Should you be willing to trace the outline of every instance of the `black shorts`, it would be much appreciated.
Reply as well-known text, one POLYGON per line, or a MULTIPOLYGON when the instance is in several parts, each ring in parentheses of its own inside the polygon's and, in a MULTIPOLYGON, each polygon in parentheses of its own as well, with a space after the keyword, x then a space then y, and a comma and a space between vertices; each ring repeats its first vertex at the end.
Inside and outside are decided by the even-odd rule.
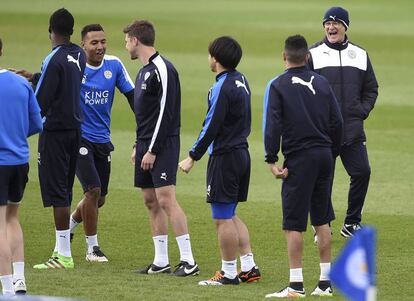
POLYGON ((335 219, 335 217, 330 196, 331 192, 330 185, 333 174, 333 163, 332 152, 330 148, 319 147, 300 151, 288 155, 283 166, 288 168, 288 178, 283 180, 282 189, 283 229, 302 232, 306 231, 308 218, 310 212, 311 223, 314 227, 326 224, 335 219))
POLYGON ((247 201, 250 177, 250 169, 251 165, 250 161, 250 157, 248 149, 236 149, 231 152, 223 154, 210 156, 207 168, 207 202, 212 203, 231 203, 247 201))
POLYGON ((105 196, 107 194, 111 168, 111 153, 114 149, 112 142, 104 143, 94 143, 82 138, 80 143, 77 163, 76 174, 83 188, 84 193, 94 188, 100 187, 101 191, 101 196, 105 196))
POLYGON ((6 205, 12 203, 18 204, 22 199, 28 178, 29 164, 27 163, 20 165, 0 165, 0 206, 6 205))
POLYGON ((171 137, 167 137, 163 149, 157 154, 153 169, 149 171, 145 171, 141 169, 141 162, 143 157, 148 150, 151 140, 138 140, 136 147, 135 172, 135 177, 134 181, 135 187, 146 188, 157 188, 172 185, 176 185, 176 176, 178 165, 180 146, 180 136, 173 136, 171 137))
POLYGON ((38 150, 38 172, 41 191, 44 207, 66 207, 70 206, 72 199, 72 192, 76 168, 77 157, 78 155, 80 139, 80 132, 77 128, 76 130, 56 131, 44 131, 39 135, 38 150))

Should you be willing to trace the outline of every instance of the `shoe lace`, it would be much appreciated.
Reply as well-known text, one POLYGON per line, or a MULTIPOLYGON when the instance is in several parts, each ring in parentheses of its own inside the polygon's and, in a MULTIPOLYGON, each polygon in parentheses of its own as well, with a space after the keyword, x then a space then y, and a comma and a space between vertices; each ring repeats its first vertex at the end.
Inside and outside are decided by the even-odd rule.
POLYGON ((223 278, 223 274, 219 271, 216 271, 214 276, 211 278, 209 279, 212 281, 218 281, 222 279, 223 278))

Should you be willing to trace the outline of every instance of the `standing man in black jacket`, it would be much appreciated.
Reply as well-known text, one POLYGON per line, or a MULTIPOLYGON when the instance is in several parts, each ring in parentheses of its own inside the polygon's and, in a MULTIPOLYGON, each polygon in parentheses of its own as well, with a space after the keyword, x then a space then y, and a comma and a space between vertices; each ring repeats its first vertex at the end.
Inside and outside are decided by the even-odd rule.
POLYGON ((141 188, 144 201, 149 214, 155 253, 153 262, 146 267, 136 272, 146 274, 171 273, 168 254, 168 222, 171 223, 180 252, 180 261, 172 275, 183 277, 199 274, 199 268, 193 257, 186 216, 176 198, 176 177, 180 148, 180 128, 181 94, 179 76, 173 64, 158 53, 155 48, 155 28, 149 21, 138 20, 124 28, 126 48, 132 60, 139 59, 143 66, 136 77, 134 96, 134 109, 137 126, 137 137, 131 157, 131 161, 135 166, 135 186, 141 188))
POLYGON ((323 24, 326 38, 310 48, 311 58, 309 62, 310 68, 328 80, 337 98, 344 121, 344 138, 341 147, 336 150, 336 155, 340 156, 344 166, 351 179, 350 188, 348 196, 348 207, 346 217, 340 234, 345 237, 351 237, 360 227, 362 211, 368 187, 371 171, 366 146, 366 137, 364 132, 363 123, 373 108, 378 94, 378 84, 370 60, 366 51, 360 47, 349 42, 346 32, 349 26, 349 19, 348 12, 340 7, 331 7, 324 15, 323 24))
POLYGON ((339 147, 341 142, 343 122, 337 102, 328 82, 325 78, 309 70, 306 66, 306 61, 309 56, 307 42, 302 36, 296 35, 288 38, 285 43, 285 47, 283 56, 287 69, 284 73, 269 82, 264 99, 263 133, 265 150, 265 159, 274 177, 283 179, 282 192, 283 228, 286 237, 290 270, 289 285, 280 291, 266 295, 266 298, 305 298, 302 270, 303 235, 307 228, 308 214, 319 238, 318 245, 320 261, 320 281, 311 295, 322 296, 332 296, 332 290, 329 276, 331 257, 331 233, 328 225, 335 217, 331 202, 331 183, 333 175, 333 162, 332 149, 339 147), (276 165, 280 144, 285 158, 283 168, 276 165))
POLYGON ((72 191, 74 180, 80 140, 80 126, 82 119, 80 104, 80 92, 81 82, 86 64, 86 60, 84 52, 79 46, 71 43, 70 38, 73 32, 74 18, 68 10, 61 8, 52 14, 49 21, 49 36, 53 49, 43 62, 41 73, 33 74, 23 70, 17 72, 27 78, 36 87, 35 92, 41 111, 41 115, 43 119, 44 129, 39 138, 38 151, 38 169, 40 186, 44 207, 53 207, 54 219, 56 230, 56 244, 52 255, 48 261, 34 266, 35 269, 59 269, 74 268, 74 263, 71 255, 69 222, 70 218, 70 207, 72 199, 72 191))

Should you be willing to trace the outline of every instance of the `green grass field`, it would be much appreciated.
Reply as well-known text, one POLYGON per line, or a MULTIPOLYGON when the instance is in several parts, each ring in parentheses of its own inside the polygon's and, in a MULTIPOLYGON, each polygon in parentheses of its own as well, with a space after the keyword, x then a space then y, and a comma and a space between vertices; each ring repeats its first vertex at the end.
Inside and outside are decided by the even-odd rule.
MULTIPOLYGON (((140 194, 133 186, 133 169, 129 162, 131 147, 134 140, 134 119, 125 100, 118 95, 113 110, 112 136, 116 149, 113 155, 113 168, 107 205, 100 211, 99 243, 111 261, 107 264, 90 264, 85 261, 85 241, 79 227, 72 248, 76 269, 67 271, 34 271, 32 265, 43 261, 51 254, 54 243, 54 228, 51 209, 42 208, 37 176, 36 151, 37 137, 31 138, 31 166, 30 177, 20 215, 25 234, 26 270, 29 293, 72 297, 87 300, 261 300, 265 294, 282 288, 288 281, 288 267, 285 240, 281 229, 280 182, 274 180, 264 162, 261 135, 262 99, 267 81, 284 70, 281 55, 284 40, 288 35, 300 33, 312 44, 323 37, 321 21, 325 9, 336 4, 329 1, 276 1, 272 0, 150 1, 38 1, 0 1, 0 33, 4 46, 0 66, 39 70, 42 61, 51 49, 47 30, 50 13, 63 5, 74 14, 76 26, 72 41, 79 42, 81 27, 89 23, 101 22, 107 33, 109 54, 117 55, 122 59, 134 79, 140 63, 130 61, 124 46, 123 27, 135 19, 150 19, 157 28, 157 49, 175 64, 180 73, 182 89, 182 113, 181 158, 185 157, 188 150, 197 137, 206 109, 206 95, 215 78, 207 66, 207 47, 209 42, 219 35, 233 35, 241 44, 245 53, 238 69, 247 75, 253 95, 252 100, 253 118, 250 148, 252 159, 252 175, 248 202, 239 206, 238 213, 249 227, 255 258, 263 273, 263 279, 258 283, 233 287, 198 287, 197 282, 212 275, 221 265, 215 231, 209 207, 204 201, 206 157, 197 164, 190 175, 178 174, 177 197, 187 214, 194 253, 202 271, 199 277, 182 279, 165 276, 150 277, 133 274, 131 270, 147 265, 154 258, 147 213, 140 194)), ((414 125, 413 80, 412 76, 414 39, 412 14, 414 4, 411 0, 381 1, 347 1, 343 4, 350 12, 349 39, 368 50, 380 87, 380 93, 376 107, 366 123, 372 175, 364 213, 364 223, 374 225, 378 231, 378 300, 412 300, 409 283, 414 266, 410 259, 414 248, 413 232, 414 222, 413 188, 414 168, 414 125)), ((339 233, 346 208, 348 177, 338 161, 333 195, 337 218, 333 226, 333 256, 337 255, 345 242, 339 233)), ((305 233, 304 267, 305 289, 310 293, 319 278, 319 265, 311 231, 305 233)), ((170 261, 173 265, 179 261, 178 250, 173 233, 170 233, 170 261)), ((74 192, 75 202, 83 196, 77 181, 74 192)), ((337 293, 333 300, 345 300, 337 293)))

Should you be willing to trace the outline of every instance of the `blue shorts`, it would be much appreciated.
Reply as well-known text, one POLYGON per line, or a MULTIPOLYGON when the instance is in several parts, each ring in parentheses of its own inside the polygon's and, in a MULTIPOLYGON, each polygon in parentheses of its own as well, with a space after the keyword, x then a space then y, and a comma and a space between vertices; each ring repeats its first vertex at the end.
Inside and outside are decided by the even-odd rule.
POLYGON ((214 219, 232 219, 235 215, 236 208, 238 203, 211 203, 212 213, 213 220, 214 219))

